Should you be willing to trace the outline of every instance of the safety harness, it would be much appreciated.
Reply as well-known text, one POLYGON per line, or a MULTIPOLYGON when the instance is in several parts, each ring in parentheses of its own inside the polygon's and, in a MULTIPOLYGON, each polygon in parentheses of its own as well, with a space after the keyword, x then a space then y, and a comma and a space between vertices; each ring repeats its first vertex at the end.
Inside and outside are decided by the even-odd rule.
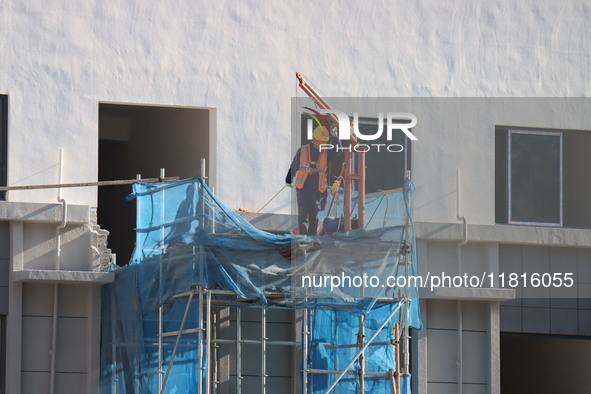
POLYGON ((315 162, 311 160, 310 143, 301 147, 300 152, 300 165, 296 175, 295 182, 297 189, 302 189, 307 178, 310 173, 319 173, 319 179, 318 190, 321 192, 325 192, 327 188, 327 176, 326 172, 327 168, 327 152, 324 150, 319 152, 318 160, 315 162))

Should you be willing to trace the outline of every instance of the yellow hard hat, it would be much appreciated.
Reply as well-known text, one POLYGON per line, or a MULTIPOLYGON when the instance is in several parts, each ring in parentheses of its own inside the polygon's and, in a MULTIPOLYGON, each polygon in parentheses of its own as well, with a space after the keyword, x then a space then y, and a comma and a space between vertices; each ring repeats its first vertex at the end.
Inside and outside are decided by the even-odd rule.
POLYGON ((319 126, 314 129, 313 134, 313 139, 320 142, 328 142, 329 140, 329 133, 327 129, 323 126, 319 126))

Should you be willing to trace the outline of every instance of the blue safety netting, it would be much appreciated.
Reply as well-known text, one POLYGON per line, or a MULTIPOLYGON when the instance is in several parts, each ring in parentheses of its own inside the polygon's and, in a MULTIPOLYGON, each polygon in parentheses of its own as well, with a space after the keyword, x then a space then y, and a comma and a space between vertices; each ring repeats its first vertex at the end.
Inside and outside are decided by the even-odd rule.
MULTIPOLYGON (((363 335, 364 340, 370 338, 396 305, 380 303, 365 315, 363 323, 359 323, 359 315, 340 310, 318 309, 310 309, 311 335, 309 361, 310 369, 321 371, 342 371, 354 357, 358 351, 357 343, 358 335, 363 335), (358 329, 363 324, 363 332, 358 329)), ((364 369, 372 373, 390 373, 390 376, 379 376, 368 374, 364 377, 365 393, 392 393, 392 385, 397 383, 393 373, 396 369, 396 357, 392 343, 395 339, 394 328, 395 322, 402 325, 405 313, 397 313, 381 331, 364 353, 364 369)), ((356 373, 343 376, 335 388, 335 393, 344 394, 356 394, 361 392, 360 388, 361 382, 358 374, 361 367, 361 363, 357 362, 348 370, 356 373)), ((315 373, 310 375, 308 382, 309 393, 325 393, 326 389, 333 383, 337 375, 332 374, 315 373)), ((401 379, 401 392, 410 394, 410 374, 405 374, 401 379)), ((400 353, 399 361, 404 357, 400 353)))
MULTIPOLYGON (((134 291, 138 282, 142 280, 137 269, 129 269, 122 273, 117 273, 117 285, 109 285, 103 289, 102 309, 101 384, 101 393, 158 393, 158 352, 159 310, 143 311, 138 293, 134 291)), ((201 353, 202 365, 205 366, 205 353, 199 351, 199 338, 197 333, 182 334, 174 359, 174 368, 170 369, 166 393, 196 393, 199 381, 204 385, 204 379, 199 379, 198 361, 201 353)), ((182 299, 166 305, 163 315, 162 332, 171 332, 179 329, 188 300, 182 299)), ((177 336, 163 337, 162 354, 163 365, 169 364, 177 336)), ((185 328, 198 328, 198 309, 193 306, 188 311, 185 328)))
MULTIPOLYGON (((164 308, 162 323, 164 332, 178 330, 185 310, 186 299, 171 301, 171 297, 199 287, 230 291, 240 298, 295 308, 308 308, 313 325, 309 338, 309 365, 313 368, 324 359, 334 361, 330 369, 344 366, 354 348, 332 349, 329 344, 349 343, 357 335, 359 314, 365 315, 365 330, 369 333, 376 329, 395 304, 385 300, 413 299, 392 319, 392 323, 408 316, 410 326, 420 328, 417 288, 400 281, 417 271, 410 203, 413 188, 408 180, 401 191, 368 198, 365 210, 374 217, 366 228, 315 237, 273 234, 257 229, 237 213, 225 206, 198 177, 170 183, 135 183, 130 198, 135 198, 137 206, 137 221, 135 250, 129 263, 123 267, 113 267, 115 283, 103 287, 101 378, 101 393, 147 393, 158 392, 158 359, 166 367, 170 361, 176 337, 165 337, 163 346, 158 346, 159 308, 164 308), (268 298, 269 293, 283 295, 279 298, 268 298)), ((205 369, 204 353, 197 333, 181 335, 172 366, 166 380, 166 392, 196 393, 200 375, 205 369)), ((391 346, 373 347, 365 354, 366 370, 394 368, 391 346)), ((368 377, 367 384, 377 392, 389 392, 391 383, 389 378, 368 377)), ((312 393, 319 392, 334 376, 313 376, 309 386, 312 393)), ((347 375, 339 384, 339 392, 354 392, 355 376, 347 375)), ((185 320, 185 327, 198 327, 198 308, 191 307, 185 320)), ((234 303, 235 297, 227 296, 227 302, 234 303)), ((380 335, 391 336, 386 328, 380 335)), ((407 375, 402 382, 410 381, 407 375)))

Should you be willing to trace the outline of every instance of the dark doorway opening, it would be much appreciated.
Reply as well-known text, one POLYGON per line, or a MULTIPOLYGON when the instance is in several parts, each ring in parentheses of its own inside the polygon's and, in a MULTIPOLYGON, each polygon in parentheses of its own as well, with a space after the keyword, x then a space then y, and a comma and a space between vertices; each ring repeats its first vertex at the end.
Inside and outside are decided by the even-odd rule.
MULTIPOLYGON (((166 169, 166 176, 186 178, 200 175, 202 157, 206 160, 206 175, 211 186, 215 171, 211 166, 213 139, 215 124, 215 109, 179 107, 158 107, 154 106, 101 103, 99 107, 99 180, 135 179, 137 174, 141 174, 142 178, 158 178, 161 168, 166 169)), ((135 240, 135 204, 124 199, 131 191, 131 186, 105 186, 98 189, 98 219, 100 226, 110 232, 108 240, 109 247, 117 257, 117 265, 123 265, 127 263, 133 251, 135 240)))
POLYGON ((513 334, 501 333, 501 394, 520 394, 525 393, 548 394, 562 393, 577 394, 584 394, 591 393, 591 356, 591 339, 586 337, 545 335, 513 334))

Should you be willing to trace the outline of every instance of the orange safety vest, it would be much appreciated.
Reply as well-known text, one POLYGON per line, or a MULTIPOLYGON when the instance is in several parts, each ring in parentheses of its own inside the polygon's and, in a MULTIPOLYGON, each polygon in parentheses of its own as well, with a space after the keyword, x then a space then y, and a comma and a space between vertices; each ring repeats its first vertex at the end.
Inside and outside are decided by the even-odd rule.
POLYGON ((295 177, 295 184, 298 189, 302 189, 309 173, 319 173, 319 179, 318 190, 321 192, 325 192, 327 188, 327 176, 326 172, 327 168, 327 154, 326 150, 320 151, 317 162, 311 161, 310 144, 306 144, 300 150, 300 165, 295 177))

